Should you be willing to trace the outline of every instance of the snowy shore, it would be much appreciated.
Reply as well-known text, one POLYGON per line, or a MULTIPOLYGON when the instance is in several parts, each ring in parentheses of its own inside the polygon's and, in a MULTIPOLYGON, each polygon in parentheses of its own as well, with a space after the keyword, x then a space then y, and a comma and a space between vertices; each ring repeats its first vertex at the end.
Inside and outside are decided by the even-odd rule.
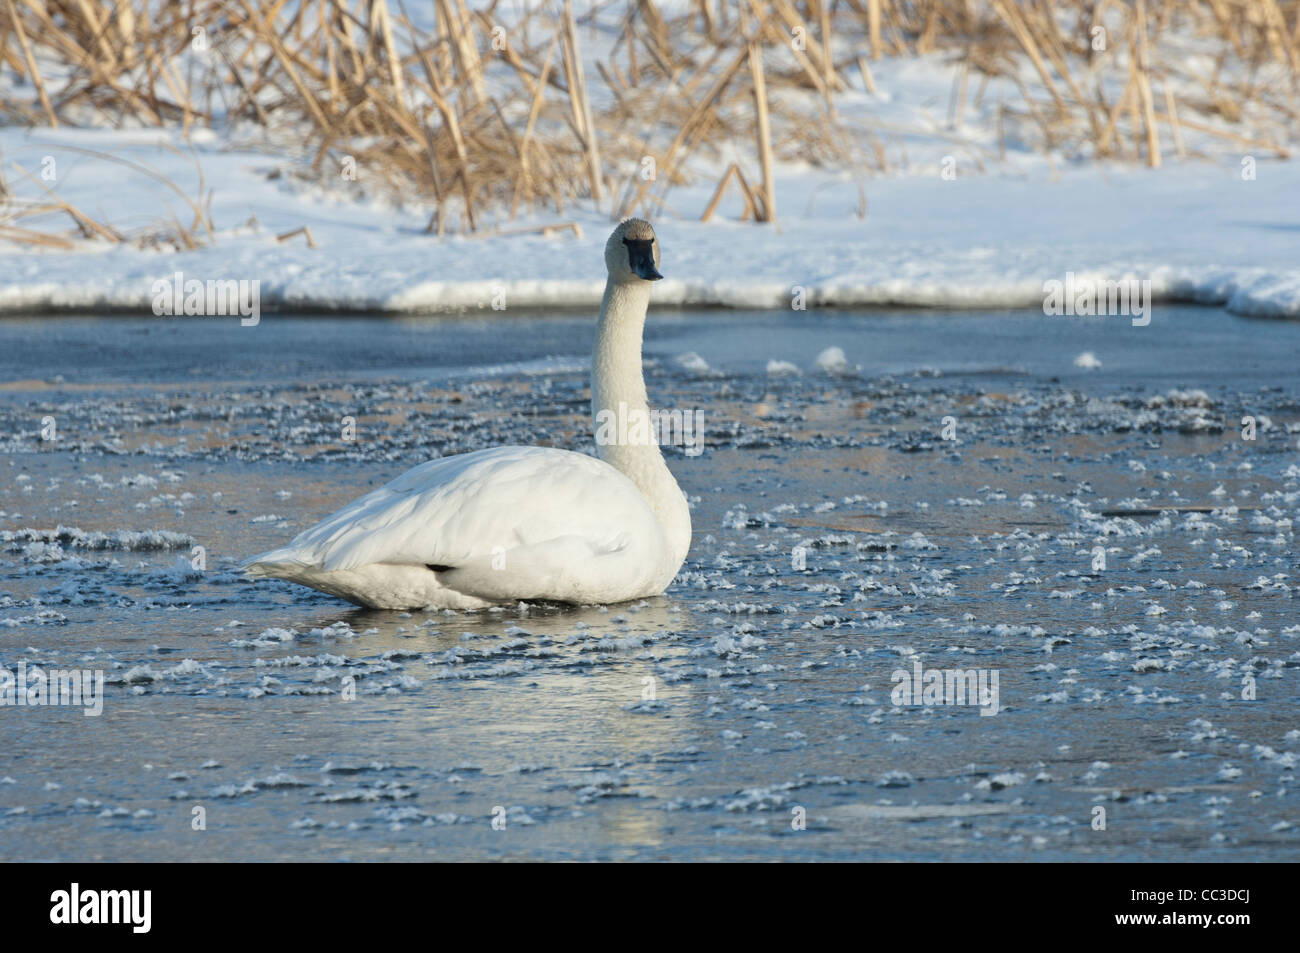
MULTIPOLYGON (((801 290, 807 307, 911 306, 953 308, 1041 308, 1045 282, 1066 279, 1149 279, 1154 300, 1220 304, 1239 314, 1300 317, 1300 163, 1257 159, 1250 179, 1234 155, 1172 163, 1158 171, 1114 164, 1054 165, 1035 155, 1019 154, 983 172, 959 159, 952 179, 944 179, 939 155, 912 165, 908 173, 853 180, 848 174, 786 166, 778 171, 778 227, 739 222, 739 197, 730 193, 709 223, 698 221, 715 185, 708 177, 668 194, 673 210, 656 217, 666 278, 654 291, 657 306, 790 308, 801 290), (858 218, 859 183, 866 190, 867 215, 858 218)), ((85 240, 57 252, 0 241, 0 313, 114 311, 150 314, 154 281, 171 278, 258 281, 262 310, 381 313, 423 313, 596 307, 603 284, 602 247, 611 224, 608 209, 582 208, 500 222, 501 235, 435 237, 426 233, 427 208, 399 208, 366 195, 363 175, 352 191, 300 183, 281 173, 288 164, 266 151, 237 151, 209 136, 190 146, 162 132, 2 130, 0 144, 5 160, 35 171, 54 157, 58 195, 94 216, 140 230, 171 214, 186 221, 190 211, 175 193, 145 176, 81 151, 111 153, 157 170, 194 195, 201 167, 217 231, 210 246, 182 253, 85 240), (581 228, 546 235, 524 229, 570 221, 581 228), (308 226, 316 247, 309 249, 302 234, 281 242, 276 236, 308 226)))

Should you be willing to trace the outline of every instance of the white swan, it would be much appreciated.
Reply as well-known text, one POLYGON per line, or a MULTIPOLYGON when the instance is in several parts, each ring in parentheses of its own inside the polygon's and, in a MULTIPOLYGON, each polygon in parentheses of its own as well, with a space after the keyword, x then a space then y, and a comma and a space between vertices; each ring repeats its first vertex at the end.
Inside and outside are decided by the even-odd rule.
POLYGON ((607 276, 592 361, 592 411, 599 459, 560 449, 510 446, 455 455, 422 464, 301 533, 287 546, 255 557, 240 567, 252 576, 281 578, 320 590, 367 607, 387 609, 430 608, 472 609, 521 600, 543 600, 582 604, 614 603, 662 593, 685 560, 691 537, 689 507, 648 428, 599 426, 613 413, 634 421, 649 411, 642 369, 642 335, 652 281, 659 279, 659 248, 651 225, 632 218, 618 225, 605 246, 607 276), (621 443, 602 438, 611 433, 630 436, 621 443))

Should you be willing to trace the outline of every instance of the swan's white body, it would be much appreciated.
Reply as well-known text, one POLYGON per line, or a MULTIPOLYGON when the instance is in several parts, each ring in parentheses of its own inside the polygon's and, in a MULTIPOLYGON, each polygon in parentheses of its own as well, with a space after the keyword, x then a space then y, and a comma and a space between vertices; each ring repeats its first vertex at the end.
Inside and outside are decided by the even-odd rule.
MULTIPOLYGON (((586 604, 614 603, 661 593, 670 584, 688 553, 691 531, 688 505, 651 437, 643 442, 597 446, 600 459, 569 451, 529 447, 503 447, 452 456, 423 463, 300 534, 287 546, 251 559, 243 568, 251 575, 286 579, 374 608, 479 608, 523 599, 586 604)), ((632 219, 617 228, 605 251, 609 273, 593 355, 592 420, 603 410, 648 410, 641 364, 641 343, 650 285, 631 265, 654 239, 649 224, 632 219)))

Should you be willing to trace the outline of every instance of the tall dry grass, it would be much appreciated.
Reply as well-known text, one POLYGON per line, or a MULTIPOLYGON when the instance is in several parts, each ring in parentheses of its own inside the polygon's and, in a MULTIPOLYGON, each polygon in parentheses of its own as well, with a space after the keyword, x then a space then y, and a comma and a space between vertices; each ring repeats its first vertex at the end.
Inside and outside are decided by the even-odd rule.
POLYGON ((567 0, 533 4, 525 14, 462 0, 419 0, 424 21, 414 23, 403 0, 197 0, 147 4, 141 0, 0 0, 0 65, 29 85, 33 95, 0 102, 0 120, 36 125, 138 124, 181 128, 216 125, 263 131, 298 155, 303 174, 326 179, 350 174, 391 194, 430 202, 432 232, 480 230, 527 209, 563 210, 577 200, 592 199, 615 215, 671 208, 671 189, 690 180, 690 160, 742 146, 742 157, 728 164, 705 216, 713 215, 725 189, 739 189, 747 217, 768 222, 777 215, 773 163, 796 158, 864 171, 889 167, 884 137, 897 132, 842 115, 847 98, 874 88, 872 62, 940 52, 959 68, 947 112, 955 130, 996 79, 1020 94, 997 108, 997 123, 1048 151, 1142 160, 1155 167, 1193 131, 1247 149, 1286 155, 1286 133, 1295 125, 1300 71, 1300 0, 701 0, 667 11, 651 0, 601 0, 599 21, 567 0))

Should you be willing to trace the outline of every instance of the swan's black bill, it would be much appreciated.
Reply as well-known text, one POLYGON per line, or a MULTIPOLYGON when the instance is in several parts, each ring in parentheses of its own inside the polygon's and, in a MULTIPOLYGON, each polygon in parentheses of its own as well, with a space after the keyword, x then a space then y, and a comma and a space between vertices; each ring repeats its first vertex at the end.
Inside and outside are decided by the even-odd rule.
POLYGON ((655 266, 653 250, 653 240, 635 240, 624 238, 623 242, 628 249, 630 269, 641 278, 647 280, 658 280, 664 278, 655 266))

